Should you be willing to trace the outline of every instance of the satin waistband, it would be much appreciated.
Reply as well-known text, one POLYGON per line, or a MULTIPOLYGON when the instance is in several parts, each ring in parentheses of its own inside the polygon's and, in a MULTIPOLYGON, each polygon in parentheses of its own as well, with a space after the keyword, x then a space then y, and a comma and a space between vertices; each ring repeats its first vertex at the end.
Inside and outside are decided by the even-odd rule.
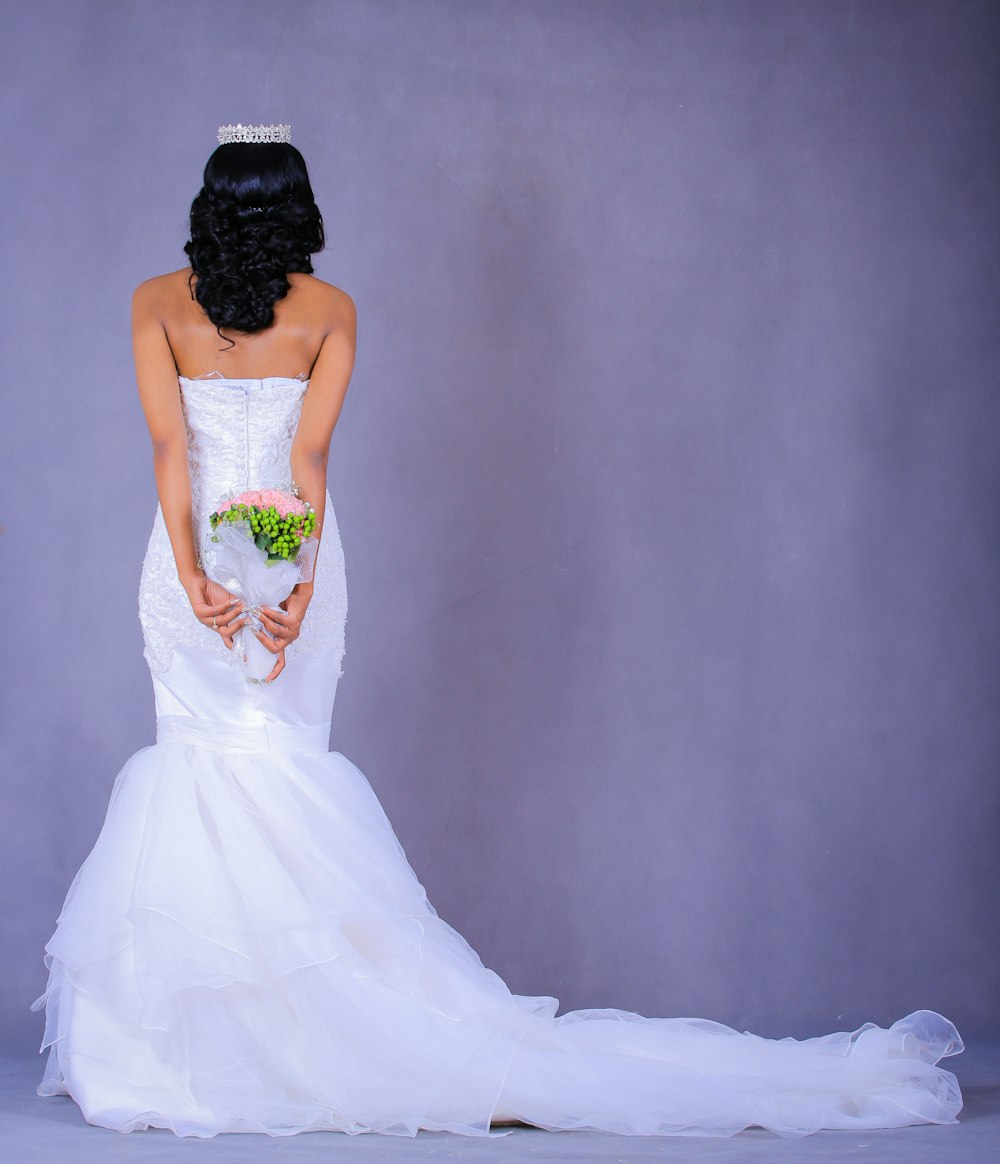
POLYGON ((301 752, 324 753, 329 751, 330 723, 311 725, 296 725, 284 723, 228 724, 193 716, 167 714, 156 717, 156 743, 184 743, 221 752, 244 753, 279 752, 301 752))

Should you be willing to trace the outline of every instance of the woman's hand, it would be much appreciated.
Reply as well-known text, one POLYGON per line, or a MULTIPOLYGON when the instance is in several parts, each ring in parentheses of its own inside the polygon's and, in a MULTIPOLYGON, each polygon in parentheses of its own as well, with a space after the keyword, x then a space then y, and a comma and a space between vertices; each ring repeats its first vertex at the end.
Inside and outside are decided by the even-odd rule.
POLYGON ((265 631, 255 631, 256 637, 267 649, 278 656, 275 666, 264 681, 269 683, 280 674, 285 664, 284 650, 287 645, 299 637, 301 625, 310 601, 311 594, 293 591, 280 607, 259 607, 260 617, 265 631))
POLYGON ((244 608, 242 600, 200 572, 181 581, 190 601, 194 613, 200 622, 219 633, 228 649, 233 649, 233 635, 248 622, 248 616, 243 616, 244 608))

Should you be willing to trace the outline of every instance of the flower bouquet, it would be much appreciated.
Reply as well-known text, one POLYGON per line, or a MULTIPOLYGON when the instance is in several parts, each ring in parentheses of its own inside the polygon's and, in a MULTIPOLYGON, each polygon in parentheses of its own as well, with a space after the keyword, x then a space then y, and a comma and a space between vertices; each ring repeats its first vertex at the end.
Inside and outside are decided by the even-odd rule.
POLYGON ((225 494, 208 517, 213 533, 204 546, 203 563, 207 576, 244 601, 248 621, 233 637, 233 646, 244 663, 247 682, 261 683, 273 668, 276 656, 259 641, 254 630, 265 630, 259 613, 262 606, 276 607, 288 597, 296 584, 312 580, 319 541, 313 535, 317 517, 312 506, 298 497, 294 484, 291 489, 264 489, 225 494))

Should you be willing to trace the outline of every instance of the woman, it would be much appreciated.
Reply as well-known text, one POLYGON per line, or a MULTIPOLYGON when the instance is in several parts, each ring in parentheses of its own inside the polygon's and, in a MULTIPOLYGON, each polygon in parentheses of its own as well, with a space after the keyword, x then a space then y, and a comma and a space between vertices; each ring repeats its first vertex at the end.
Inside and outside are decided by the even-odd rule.
POLYGON ((557 998, 515 995, 429 903, 369 783, 346 757, 327 748, 343 653, 347 600, 344 559, 326 478, 329 443, 353 372, 356 310, 348 294, 313 277, 310 256, 323 247, 323 229, 304 163, 285 126, 223 127, 191 211, 190 267, 140 284, 132 301, 136 376, 151 439, 159 502, 143 565, 139 609, 157 714, 156 743, 133 754, 116 779, 101 834, 73 882, 44 957, 50 981, 32 1008, 47 1007, 42 1049, 51 1048, 39 1095, 70 1095, 90 1123, 124 1132, 160 1126, 186 1137, 252 1130, 278 1136, 316 1129, 414 1136, 419 1128, 485 1136, 499 1123, 657 1135, 730 1135, 755 1124, 782 1136, 955 1120, 963 1102, 955 1076, 935 1064, 963 1047, 954 1025, 934 1011, 917 1011, 885 1029, 873 1025, 803 1040, 767 1040, 705 1019, 648 1017, 611 1007, 556 1014, 557 998), (319 546, 314 575, 280 604, 254 611, 209 579, 210 513, 227 492, 292 485, 317 511, 319 546), (265 683, 248 683, 238 642, 249 630, 275 657, 265 683))

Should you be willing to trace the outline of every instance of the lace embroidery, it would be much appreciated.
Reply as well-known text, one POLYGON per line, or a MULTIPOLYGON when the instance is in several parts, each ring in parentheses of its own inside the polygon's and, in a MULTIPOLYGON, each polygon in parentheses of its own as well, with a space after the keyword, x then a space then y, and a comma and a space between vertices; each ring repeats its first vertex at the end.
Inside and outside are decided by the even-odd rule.
MULTIPOLYGON (((253 383, 238 387, 199 380, 196 388, 181 385, 182 404, 187 430, 192 492, 192 514, 201 552, 211 532, 207 515, 222 494, 231 489, 286 486, 291 481, 290 452, 307 386, 303 382, 253 383)), ((144 656, 153 674, 169 669, 175 645, 180 644, 214 652, 235 667, 243 666, 235 652, 228 649, 217 633, 197 620, 176 572, 176 566, 161 509, 158 504, 142 567, 138 599, 139 615, 144 641, 144 656)), ((331 497, 328 490, 315 576, 315 588, 298 638, 286 648, 286 662, 290 664, 295 658, 330 653, 342 677, 347 609, 345 557, 331 497)))

